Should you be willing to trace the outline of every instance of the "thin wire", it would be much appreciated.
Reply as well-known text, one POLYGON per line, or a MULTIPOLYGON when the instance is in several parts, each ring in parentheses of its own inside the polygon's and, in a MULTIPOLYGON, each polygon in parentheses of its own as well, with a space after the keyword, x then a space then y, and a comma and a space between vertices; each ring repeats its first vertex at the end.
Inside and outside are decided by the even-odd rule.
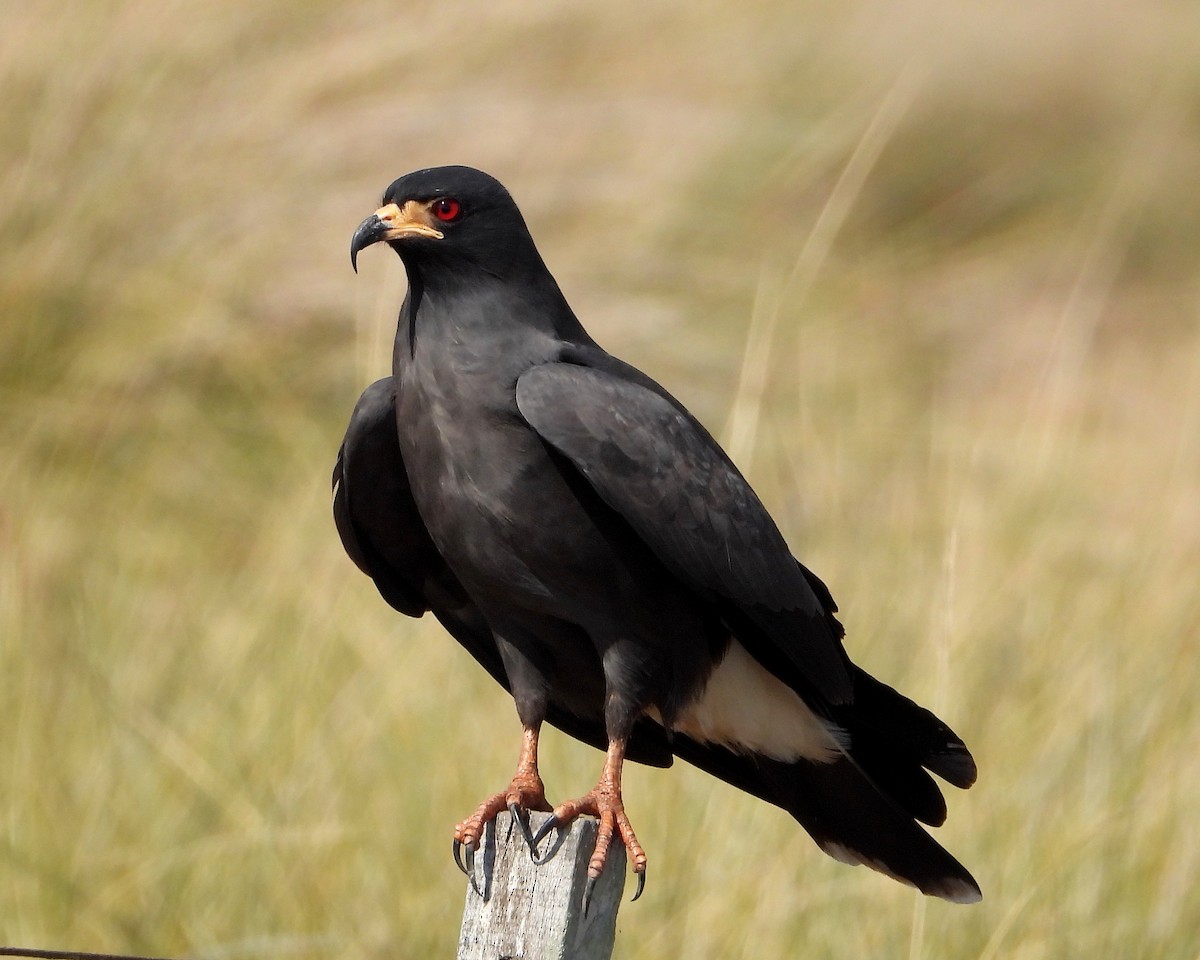
POLYGON ((129 955, 72 951, 46 950, 4 946, 0 946, 0 956, 31 958, 35 960, 171 960, 171 958, 149 957, 129 955))

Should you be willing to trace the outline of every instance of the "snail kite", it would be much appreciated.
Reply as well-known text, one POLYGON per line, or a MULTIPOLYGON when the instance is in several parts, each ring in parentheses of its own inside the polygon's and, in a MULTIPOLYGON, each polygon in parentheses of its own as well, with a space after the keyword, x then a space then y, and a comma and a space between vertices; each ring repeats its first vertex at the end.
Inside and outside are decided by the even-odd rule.
POLYGON ((930 772, 961 789, 974 783, 977 767, 962 741, 940 719, 850 662, 829 590, 793 554, 761 501, 709 432, 656 381, 601 349, 580 324, 541 258, 515 202, 499 182, 476 169, 452 166, 420 170, 397 179, 353 235, 350 257, 383 240, 401 257, 409 281, 395 340, 392 376, 368 386, 354 410, 333 475, 335 519, 346 551, 395 609, 417 618, 428 610, 512 696, 525 734, 514 779, 454 828, 454 857, 470 872, 483 827, 503 809, 515 813, 535 860, 548 830, 584 813, 601 819, 584 903, 615 836, 626 845, 641 891, 647 861, 624 809, 620 777, 625 759, 666 767, 676 756, 792 814, 826 853, 846 863, 863 865, 957 903, 979 900, 979 887, 967 871, 917 824, 941 825, 947 806, 930 772), (546 721, 607 753, 599 780, 587 794, 551 807, 536 764, 539 730, 546 721), (533 837, 523 812, 554 810, 545 828, 533 837))

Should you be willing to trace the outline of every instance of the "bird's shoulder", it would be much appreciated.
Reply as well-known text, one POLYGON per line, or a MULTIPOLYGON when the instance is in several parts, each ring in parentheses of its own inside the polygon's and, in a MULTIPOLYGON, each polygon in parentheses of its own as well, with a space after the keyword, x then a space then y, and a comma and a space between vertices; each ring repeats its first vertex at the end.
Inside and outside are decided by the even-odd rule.
POLYGON ((534 430, 573 465, 612 508, 622 515, 661 556, 690 580, 733 593, 743 600, 776 608, 816 602, 770 514, 719 444, 685 407, 649 376, 601 350, 584 346, 564 350, 557 362, 535 365, 517 379, 517 409, 534 430))
POLYGON ((765 505, 714 438, 679 402, 646 375, 598 350, 582 348, 565 351, 556 362, 534 366, 517 378, 516 405, 527 422, 632 529, 675 576, 706 598, 752 622, 763 642, 750 641, 749 649, 775 672, 800 669, 796 684, 824 703, 842 703, 850 696, 850 684, 827 590, 806 576, 765 505))

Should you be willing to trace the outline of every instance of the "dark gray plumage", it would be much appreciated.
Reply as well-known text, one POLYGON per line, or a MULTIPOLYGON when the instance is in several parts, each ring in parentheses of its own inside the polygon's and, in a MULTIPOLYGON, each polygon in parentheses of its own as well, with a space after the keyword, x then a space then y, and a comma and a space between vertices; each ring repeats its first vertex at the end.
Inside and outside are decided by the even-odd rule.
POLYGON ((495 179, 466 167, 444 167, 410 173, 388 187, 382 208, 362 223, 352 242, 352 258, 371 242, 388 241, 404 262, 409 282, 396 337, 392 376, 369 386, 356 407, 334 471, 334 513, 346 550, 394 608, 414 617, 429 609, 514 698, 526 739, 515 780, 456 828, 456 847, 472 851, 484 823, 505 807, 549 809, 536 768, 537 734, 544 720, 609 753, 597 788, 555 810, 559 822, 582 812, 600 815, 602 838, 588 873, 598 876, 611 838, 624 840, 640 879, 647 861, 624 813, 619 773, 624 758, 665 766, 678 757, 790 812, 829 854, 846 862, 863 863, 947 900, 978 900, 978 884, 914 820, 938 826, 947 814, 942 794, 926 769, 962 788, 975 781, 975 765, 960 739, 935 716, 859 669, 847 657, 830 592, 791 553, 766 509, 710 434, 655 381, 603 351, 583 330, 542 261, 514 201, 495 179))

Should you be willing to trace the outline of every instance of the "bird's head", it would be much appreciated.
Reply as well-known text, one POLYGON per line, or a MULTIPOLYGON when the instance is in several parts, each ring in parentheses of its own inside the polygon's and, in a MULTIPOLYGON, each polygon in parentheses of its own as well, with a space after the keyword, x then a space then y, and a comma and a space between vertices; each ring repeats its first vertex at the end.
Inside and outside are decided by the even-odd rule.
POLYGON ((355 270, 358 253, 366 247, 384 240, 400 255, 410 273, 415 270, 426 278, 444 268, 459 273, 472 268, 505 280, 514 272, 542 264, 520 212, 507 190, 496 179, 481 171, 466 166, 444 166, 412 172, 394 181, 384 193, 381 207, 361 223, 351 239, 350 254, 355 270))

